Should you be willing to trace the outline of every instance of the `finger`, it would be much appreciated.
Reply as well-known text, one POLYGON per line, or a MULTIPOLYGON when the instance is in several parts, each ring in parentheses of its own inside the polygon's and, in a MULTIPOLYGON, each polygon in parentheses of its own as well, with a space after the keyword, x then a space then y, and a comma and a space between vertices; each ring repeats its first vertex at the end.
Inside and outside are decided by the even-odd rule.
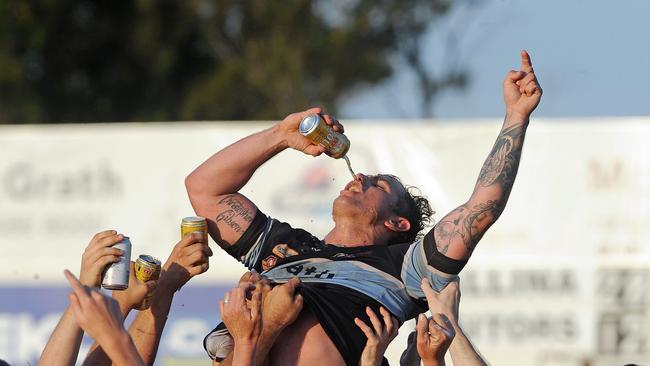
POLYGON ((241 276, 238 282, 239 283, 250 283, 255 282, 250 278, 254 275, 253 274, 251 271, 247 271, 241 276))
POLYGON ((145 282, 146 287, 147 285, 147 294, 151 293, 156 289, 158 285, 158 281, 156 280, 152 280, 145 282))
POLYGON ((342 133, 343 131, 342 125, 335 118, 330 115, 326 114, 322 115, 322 116, 327 125, 331 126, 335 131, 340 132, 342 133))
POLYGON ((421 288, 428 300, 429 296, 434 297, 439 294, 435 291, 434 291, 428 279, 426 278, 422 278, 421 283, 421 288))
POLYGON ((325 152, 325 148, 323 146, 319 145, 309 145, 302 151, 305 153, 314 157, 319 156, 325 152))
POLYGON ((251 308, 250 310, 251 314, 251 318, 252 320, 256 320, 260 317, 261 307, 262 296, 261 292, 257 291, 259 292, 254 292, 251 299, 251 308))
POLYGON ((532 73, 533 71, 532 62, 530 56, 526 50, 522 50, 521 53, 521 63, 520 70, 528 73, 532 73))
POLYGON ((366 336, 369 339, 375 337, 375 333, 373 333, 372 329, 364 322, 360 319, 355 317, 354 322, 361 330, 366 336))
POLYGON ((68 269, 64 270, 64 275, 70 284, 74 292, 79 298, 79 300, 81 300, 88 296, 88 295, 85 288, 79 281, 68 269))
POLYGON ((393 339, 396 337, 399 331, 399 323, 396 317, 391 317, 392 331, 391 329, 390 335, 393 339))
POLYGON ((392 333, 393 327, 392 317, 390 313, 382 306, 380 306, 380 315, 381 313, 383 319, 384 327, 387 333, 392 333))
POLYGON ((531 80, 525 87, 524 93, 525 92, 527 96, 532 96, 537 90, 538 92, 539 87, 535 80, 531 80))
POLYGON ((316 114, 322 114, 324 111, 325 110, 321 107, 314 107, 299 113, 300 115, 301 120, 309 115, 316 114))
POLYGON ((282 285, 292 296, 294 293, 296 288, 301 282, 299 278, 297 277, 293 277, 287 282, 283 285, 282 285))
POLYGON ((223 319, 224 309, 224 304, 225 306, 224 300, 220 300, 219 303, 219 307, 221 316, 223 319))
POLYGON ((96 241, 100 240, 105 237, 113 235, 115 235, 118 233, 114 230, 106 230, 95 234, 92 238, 91 240, 91 244, 96 241))
POLYGON ((419 314, 418 319, 416 325, 417 339, 417 343, 426 343, 428 339, 429 325, 429 324, 428 320, 424 314, 419 314))
POLYGON ((297 308, 302 309, 304 301, 302 295, 298 294, 294 299, 294 306, 297 308))
POLYGON ((370 307, 366 307, 366 313, 368 316, 373 326, 375 331, 377 334, 381 334, 383 330, 383 327, 379 318, 376 314, 370 307))
POLYGON ((452 326, 447 316, 441 313, 436 313, 432 314, 432 316, 433 321, 442 329, 448 329, 452 326))
POLYGON ((124 235, 120 234, 116 234, 114 235, 110 235, 102 238, 96 242, 93 246, 93 248, 109 247, 114 245, 123 240, 124 239, 124 235))
POLYGON ((526 76, 526 73, 522 71, 520 71, 510 70, 506 76, 506 81, 508 81, 514 83, 522 79, 526 76))
POLYGON ((118 248, 111 247, 109 246, 110 247, 99 248, 92 253, 87 259, 89 263, 95 262, 101 259, 102 257, 107 256, 116 256, 120 257, 124 255, 125 253, 124 251, 118 248))
POLYGON ((213 252, 211 248, 206 244, 205 243, 203 250, 205 254, 209 257, 213 256, 213 252))

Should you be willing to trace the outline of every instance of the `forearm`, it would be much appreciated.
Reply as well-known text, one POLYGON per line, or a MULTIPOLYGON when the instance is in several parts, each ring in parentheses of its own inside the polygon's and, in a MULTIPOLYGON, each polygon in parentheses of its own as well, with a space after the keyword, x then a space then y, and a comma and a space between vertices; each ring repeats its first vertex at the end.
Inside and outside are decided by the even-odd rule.
POLYGON ((83 331, 76 323, 72 309, 68 306, 65 311, 47 343, 42 353, 38 364, 42 366, 57 365, 73 365, 75 364, 83 336, 83 331))
POLYGON ((235 346, 232 359, 232 366, 251 366, 256 365, 255 359, 256 357, 256 345, 244 345, 235 343, 235 346))
POLYGON ((460 327, 456 326, 455 328, 456 334, 450 346, 449 350, 454 365, 481 366, 487 366, 487 364, 478 353, 470 341, 465 335, 460 327))
POLYGON ((127 332, 123 331, 123 332, 106 340, 101 343, 103 349, 105 349, 107 354, 115 365, 120 366, 144 366, 143 361, 138 352, 131 338, 127 332))
POLYGON ((186 187, 191 200, 196 196, 218 196, 237 192, 245 185, 257 168, 287 147, 286 141, 283 134, 277 127, 277 125, 270 128, 248 136, 230 145, 216 153, 192 172, 185 180, 186 187))
POLYGON ((157 352, 162 334, 173 299, 174 290, 163 286, 156 289, 153 294, 150 307, 147 309, 139 312, 129 328, 129 333, 133 341, 135 348, 141 357, 145 365, 153 365, 157 352))
POLYGON ((281 332, 283 328, 271 327, 264 325, 264 328, 258 340, 257 344, 257 348, 255 354, 255 358, 257 365, 263 366, 268 364, 268 358, 270 351, 281 332))

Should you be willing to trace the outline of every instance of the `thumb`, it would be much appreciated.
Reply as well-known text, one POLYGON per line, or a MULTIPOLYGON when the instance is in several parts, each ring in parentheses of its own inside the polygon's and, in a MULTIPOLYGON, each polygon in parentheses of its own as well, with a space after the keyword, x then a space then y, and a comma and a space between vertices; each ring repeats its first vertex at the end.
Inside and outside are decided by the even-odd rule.
POLYGON ((418 343, 423 342, 427 339, 427 334, 429 326, 428 321, 428 320, 425 315, 421 313, 418 317, 416 325, 417 339, 418 343))
POLYGON ((290 294, 292 294, 293 295, 297 286, 301 283, 300 279, 298 277, 294 277, 290 279, 285 285, 290 294))
POLYGON ((320 107, 314 107, 301 112, 300 111, 300 115, 301 119, 304 118, 309 115, 314 114, 321 114, 324 112, 324 108, 320 107))

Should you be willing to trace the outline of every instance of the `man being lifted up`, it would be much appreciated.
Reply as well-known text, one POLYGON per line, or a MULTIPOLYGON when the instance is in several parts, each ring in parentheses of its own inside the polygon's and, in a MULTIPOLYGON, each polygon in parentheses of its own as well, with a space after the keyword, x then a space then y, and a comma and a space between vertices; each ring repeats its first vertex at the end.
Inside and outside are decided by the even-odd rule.
POLYGON ((223 249, 250 268, 254 268, 276 283, 284 283, 296 275, 303 283, 298 289, 304 300, 304 307, 296 321, 281 331, 265 331, 258 347, 258 361, 268 356, 272 365, 357 365, 365 343, 365 336, 354 324, 354 317, 369 323, 366 306, 378 313, 382 305, 401 323, 426 310, 425 296, 420 287, 421 278, 426 277, 435 290, 440 290, 461 271, 481 238, 503 211, 516 176, 529 117, 540 101, 542 90, 537 82, 528 53, 522 50, 520 70, 508 72, 503 85, 506 114, 502 129, 481 170, 473 192, 467 201, 448 213, 422 239, 418 235, 433 212, 425 198, 415 195, 394 176, 385 174, 371 175, 357 174, 356 179, 349 182, 334 200, 332 210, 334 225, 330 232, 322 239, 266 215, 239 192, 261 165, 285 149, 291 148, 316 157, 325 151, 297 132, 299 123, 307 115, 318 112, 336 131, 343 132, 343 126, 319 107, 290 115, 272 127, 244 138, 216 153, 192 172, 185 181, 190 200, 197 214, 207 218, 210 235, 223 249))

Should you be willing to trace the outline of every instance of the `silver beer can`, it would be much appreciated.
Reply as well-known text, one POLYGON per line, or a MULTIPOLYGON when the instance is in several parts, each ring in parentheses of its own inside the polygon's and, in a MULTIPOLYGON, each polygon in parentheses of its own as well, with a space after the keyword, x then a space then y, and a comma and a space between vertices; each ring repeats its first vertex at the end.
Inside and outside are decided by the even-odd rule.
POLYGON ((316 144, 322 145, 325 149, 326 154, 336 159, 340 158, 346 155, 350 147, 350 141, 344 134, 334 131, 333 128, 326 124, 320 115, 316 114, 307 115, 300 123, 299 128, 300 133, 316 144))
POLYGON ((123 250, 124 254, 119 261, 111 264, 106 268, 102 282, 102 288, 113 290, 123 290, 128 288, 130 267, 131 248, 132 246, 129 238, 125 236, 122 240, 111 247, 123 250))

